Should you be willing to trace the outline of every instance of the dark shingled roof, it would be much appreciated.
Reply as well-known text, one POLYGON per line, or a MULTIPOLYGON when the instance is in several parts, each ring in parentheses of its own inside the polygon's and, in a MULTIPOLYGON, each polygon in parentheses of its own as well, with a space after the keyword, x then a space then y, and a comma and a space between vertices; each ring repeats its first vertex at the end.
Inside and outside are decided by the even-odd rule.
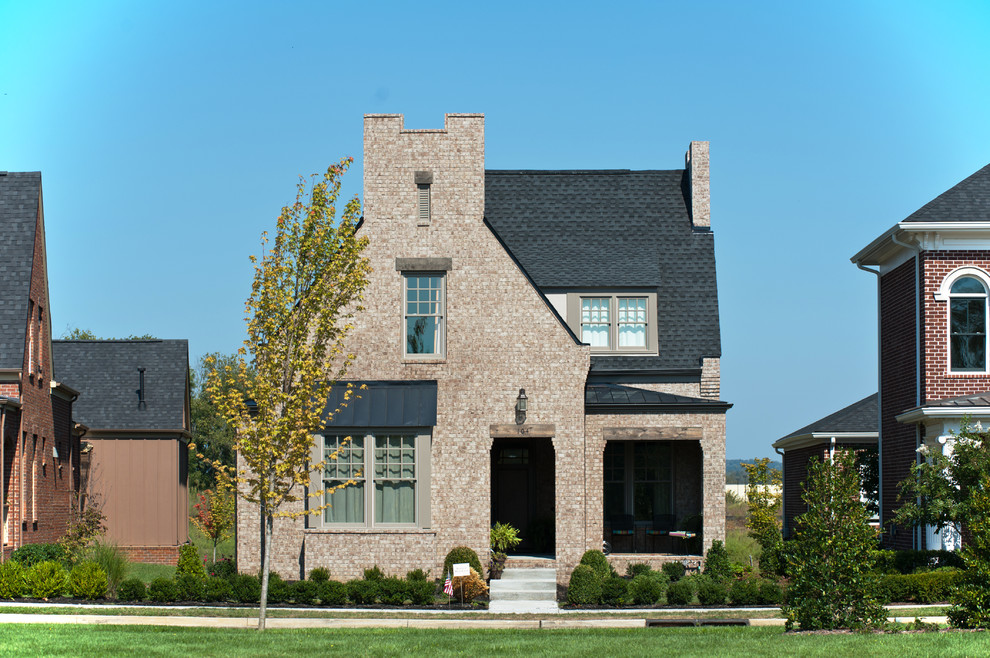
POLYGON ((490 171, 486 171, 485 218, 544 294, 560 289, 649 288, 657 290, 659 357, 592 357, 592 370, 646 370, 699 368, 701 356, 721 356, 713 233, 692 228, 684 170, 658 171, 490 171))
POLYGON ((903 221, 907 222, 969 222, 990 221, 990 166, 989 164, 929 202, 903 221))
POLYGON ((590 383, 586 385, 585 400, 586 406, 601 407, 696 407, 700 409, 701 407, 729 409, 732 405, 730 403, 708 399, 696 398, 608 383, 590 383))
POLYGON ((35 237, 41 192, 41 172, 8 172, 0 177, 0 368, 23 368, 29 296, 35 237))
POLYGON ((129 429, 174 430, 188 429, 183 418, 188 386, 188 340, 53 340, 55 378, 80 392, 80 396, 73 406, 73 419, 95 429, 129 429), (138 406, 139 367, 145 368, 145 409, 138 406))
POLYGON ((410 380, 406 381, 364 381, 338 382, 331 390, 324 416, 329 412, 338 411, 326 427, 431 427, 436 425, 437 405, 437 382, 433 380, 410 380), (348 383, 353 385, 351 399, 343 406, 348 383), (360 389, 363 384, 366 388, 360 389))
POLYGON ((843 433, 874 433, 878 431, 878 395, 875 393, 859 401, 785 436, 780 440, 816 433, 826 433, 830 432, 843 433))

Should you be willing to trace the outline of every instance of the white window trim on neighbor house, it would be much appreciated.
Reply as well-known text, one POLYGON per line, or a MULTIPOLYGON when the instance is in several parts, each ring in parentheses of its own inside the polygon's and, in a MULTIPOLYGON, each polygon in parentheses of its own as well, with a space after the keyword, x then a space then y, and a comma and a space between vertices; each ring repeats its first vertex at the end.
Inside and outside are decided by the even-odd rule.
MULTIPOLYGON (((359 504, 363 518, 356 521, 332 521, 332 508, 327 508, 319 514, 310 517, 310 527, 328 529, 396 528, 414 529, 431 527, 430 497, 431 477, 431 452, 432 438, 429 429, 385 428, 372 430, 362 428, 350 430, 329 431, 316 437, 312 453, 313 464, 324 462, 324 472, 315 471, 313 475, 313 487, 318 490, 336 482, 351 479, 358 483, 328 494, 313 504, 320 505, 329 502, 328 497, 337 497, 340 505, 349 498, 354 506, 359 504), (385 498, 376 495, 379 482, 397 480, 413 483, 412 522, 386 521, 382 502, 385 498), (412 440, 414 459, 414 474, 410 475, 383 473, 383 464, 377 460, 383 454, 378 442, 391 438, 406 438, 412 440), (361 457, 352 469, 343 468, 330 458, 334 448, 327 446, 327 441, 336 438, 335 446, 345 437, 350 437, 339 457, 346 460, 354 455, 352 451, 360 442, 361 457)), ((386 456, 390 449, 385 448, 386 456)))
POLYGON ((938 291, 934 295, 934 300, 946 302, 946 369, 948 375, 963 375, 984 374, 988 373, 988 363, 990 359, 990 314, 988 310, 988 291, 990 291, 990 275, 978 267, 972 266, 965 266, 957 269, 947 275, 943 280, 938 291), (952 304, 954 300, 983 299, 984 356, 982 368, 956 368, 953 364, 953 349, 952 304), (952 288, 960 281, 967 278, 975 280, 983 287, 982 293, 969 293, 953 292, 952 288))
POLYGON ((610 289, 608 290, 566 293, 567 323, 581 342, 586 342, 583 330, 582 316, 583 306, 590 300, 608 300, 608 346, 591 345, 592 354, 635 354, 642 355, 658 353, 657 322, 657 293, 629 290, 610 289), (620 300, 645 300, 645 346, 620 346, 620 300))

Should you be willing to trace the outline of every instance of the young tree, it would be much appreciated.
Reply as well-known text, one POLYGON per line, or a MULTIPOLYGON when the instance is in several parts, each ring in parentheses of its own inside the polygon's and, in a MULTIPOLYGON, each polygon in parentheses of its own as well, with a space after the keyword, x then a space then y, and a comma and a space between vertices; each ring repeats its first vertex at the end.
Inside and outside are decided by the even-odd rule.
POLYGON ((205 536, 211 540, 213 547, 213 562, 216 563, 216 550, 218 544, 233 536, 233 531, 235 519, 235 509, 233 497, 227 488, 222 487, 215 491, 207 490, 199 494, 200 501, 193 506, 198 512, 192 519, 193 523, 205 536))
POLYGON ((832 458, 824 461, 812 460, 809 465, 809 477, 803 498, 809 510, 797 518, 795 539, 789 543, 787 553, 788 573, 792 580, 788 588, 788 602, 783 608, 789 630, 797 622, 803 630, 874 627, 884 624, 886 613, 876 594, 876 577, 873 571, 875 560, 877 533, 869 524, 869 515, 860 498, 860 479, 853 453, 838 450, 832 458))
POLYGON ((783 575, 783 562, 781 554, 783 541, 779 516, 782 504, 781 488, 782 484, 782 476, 780 470, 770 467, 770 458, 756 459, 754 464, 742 464, 748 476, 746 491, 748 500, 749 514, 746 524, 750 535, 761 545, 760 568, 764 575, 783 575))
MULTIPOLYGON (((192 440, 197 449, 189 451, 189 485, 196 491, 218 488, 215 463, 230 467, 234 467, 234 452, 235 432, 213 401, 206 386, 212 372, 217 370, 224 389, 237 386, 237 382, 226 378, 224 374, 231 370, 237 359, 237 354, 222 354, 218 352, 204 355, 201 359, 197 370, 190 369, 192 396, 190 400, 192 428, 192 440)), ((242 397, 247 397, 246 391, 238 389, 242 397)))
POLYGON ((311 470, 322 469, 322 463, 310 464, 313 436, 325 426, 324 409, 332 384, 343 375, 353 356, 344 352, 344 342, 353 314, 361 309, 360 304, 371 266, 361 254, 368 240, 355 235, 361 205, 356 197, 345 204, 339 223, 335 219, 341 177, 353 160, 348 157, 329 167, 322 179, 315 178, 311 188, 301 179, 294 204, 282 208, 272 245, 265 233, 262 238, 263 254, 260 260, 251 257, 256 269, 251 293, 246 304, 248 335, 234 363, 212 370, 206 383, 211 399, 236 432, 234 446, 241 464, 235 471, 215 462, 219 478, 229 482, 238 496, 259 506, 263 522, 261 604, 258 629, 265 628, 271 545, 275 518, 323 512, 324 504, 305 510, 298 503, 309 486, 311 470))

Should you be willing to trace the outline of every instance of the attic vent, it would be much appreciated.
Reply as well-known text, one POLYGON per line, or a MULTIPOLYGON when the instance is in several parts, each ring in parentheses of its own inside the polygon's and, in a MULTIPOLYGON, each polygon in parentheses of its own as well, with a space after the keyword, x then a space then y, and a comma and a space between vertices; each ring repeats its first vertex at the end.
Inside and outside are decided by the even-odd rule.
POLYGON ((139 366, 138 370, 139 374, 139 387, 136 392, 138 396, 138 409, 146 409, 145 392, 145 368, 139 366))
POLYGON ((431 217, 430 214, 430 184, 418 184, 418 225, 423 226, 429 226, 431 217))

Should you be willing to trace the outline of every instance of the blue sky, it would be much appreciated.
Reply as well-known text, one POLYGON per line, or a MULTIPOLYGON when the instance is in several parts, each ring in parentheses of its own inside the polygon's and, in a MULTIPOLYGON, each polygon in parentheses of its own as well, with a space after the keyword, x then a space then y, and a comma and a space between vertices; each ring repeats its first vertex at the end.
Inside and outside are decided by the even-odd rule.
POLYGON ((851 266, 849 257, 886 229, 990 160, 990 5, 979 2, 829 2, 478 3, 58 2, 0 0, 0 170, 43 172, 53 330, 57 336, 72 325, 110 336, 144 334, 189 339, 192 359, 210 351, 232 352, 243 338, 243 305, 252 277, 247 255, 258 251, 258 238, 292 197, 297 176, 321 171, 345 154, 356 157, 345 191, 360 193, 363 113, 404 112, 407 128, 441 127, 444 112, 485 112, 488 168, 680 168, 690 139, 711 140, 712 221, 716 236, 723 351, 723 398, 736 404, 729 414, 727 452, 730 459, 772 455, 773 440, 877 390, 875 278, 851 266))

